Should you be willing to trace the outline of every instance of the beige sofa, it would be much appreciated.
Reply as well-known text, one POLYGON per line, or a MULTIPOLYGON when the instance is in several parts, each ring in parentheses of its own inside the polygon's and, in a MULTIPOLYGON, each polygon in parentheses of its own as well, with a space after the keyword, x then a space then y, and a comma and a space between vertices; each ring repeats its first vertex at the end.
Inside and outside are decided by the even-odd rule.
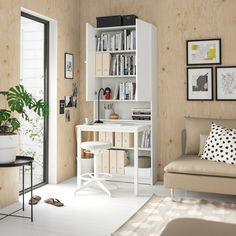
POLYGON ((164 169, 165 172, 164 177, 164 186, 171 189, 172 196, 173 198, 173 189, 184 189, 194 191, 215 193, 236 195, 236 165, 222 163, 205 160, 201 160, 198 155, 199 151, 200 139, 200 134, 209 134, 212 121, 214 122, 228 128, 236 128, 236 119, 227 120, 225 119, 216 119, 194 118, 186 118, 185 123, 185 134, 183 140, 183 146, 184 154, 178 158, 174 161, 168 164, 164 169))

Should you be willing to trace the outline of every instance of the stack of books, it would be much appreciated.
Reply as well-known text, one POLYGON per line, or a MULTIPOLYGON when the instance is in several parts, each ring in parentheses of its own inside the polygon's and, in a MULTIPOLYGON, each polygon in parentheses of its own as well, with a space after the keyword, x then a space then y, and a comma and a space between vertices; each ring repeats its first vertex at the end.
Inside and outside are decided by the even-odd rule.
POLYGON ((112 75, 136 75, 136 56, 134 55, 113 55, 112 58, 110 73, 112 75))
POLYGON ((136 31, 134 30, 126 30, 125 28, 124 33, 124 50, 135 50, 136 48, 136 31))
POLYGON ((136 84, 135 82, 123 82, 119 84, 117 83, 115 88, 114 93, 113 99, 116 100, 135 100, 136 84))
POLYGON ((151 129, 147 130, 146 129, 143 133, 142 137, 141 148, 151 148, 151 129))
POLYGON ((151 109, 149 108, 133 108, 132 111, 132 119, 135 120, 151 120, 151 109))
POLYGON ((97 36, 96 45, 96 50, 97 52, 110 51, 132 50, 135 50, 136 46, 136 34, 135 30, 127 30, 125 29, 124 31, 108 32, 103 32, 98 38, 97 36))

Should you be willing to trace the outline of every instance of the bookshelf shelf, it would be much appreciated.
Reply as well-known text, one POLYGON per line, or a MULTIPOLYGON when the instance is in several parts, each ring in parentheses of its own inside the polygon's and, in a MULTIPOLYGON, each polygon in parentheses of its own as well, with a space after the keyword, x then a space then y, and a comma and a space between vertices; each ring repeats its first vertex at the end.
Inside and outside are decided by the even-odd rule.
MULTIPOLYGON (((151 129, 151 148, 141 148, 141 142, 138 149, 119 147, 113 147, 113 149, 120 149, 127 150, 132 155, 138 151, 142 154, 148 154, 151 159, 150 175, 145 177, 145 183, 154 184, 157 180, 157 132, 157 68, 156 51, 157 35, 155 26, 136 18, 136 25, 128 26, 97 28, 87 23, 86 26, 86 101, 93 102, 93 119, 97 121, 98 115, 98 101, 97 95, 100 88, 105 88, 109 87, 111 90, 111 100, 106 100, 101 96, 100 116, 101 120, 107 123, 127 123, 128 125, 137 124, 148 125, 151 129), (149 109, 151 112, 151 120, 133 120, 132 118, 134 109, 149 109), (119 119, 108 119, 106 110, 109 103, 112 103, 112 110, 119 115, 119 119), (126 99, 134 99, 132 100, 119 100, 120 97, 126 99), (103 49, 108 51, 98 51, 103 49), (124 74, 132 74, 130 75, 122 75, 124 74)), ((124 181, 128 180, 133 182, 133 176, 120 176, 119 180, 124 181)), ((140 132, 139 142, 143 139, 140 132)))
POLYGON ((144 151, 151 151, 153 149, 149 148, 141 148, 140 146, 139 150, 144 151))

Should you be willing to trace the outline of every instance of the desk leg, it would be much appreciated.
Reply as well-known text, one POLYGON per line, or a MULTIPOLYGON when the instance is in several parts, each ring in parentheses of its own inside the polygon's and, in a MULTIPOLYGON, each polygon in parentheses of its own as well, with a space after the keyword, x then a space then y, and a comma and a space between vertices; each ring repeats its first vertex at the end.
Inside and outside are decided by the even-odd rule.
POLYGON ((138 193, 138 131, 135 131, 134 134, 134 193, 137 197, 138 193))
POLYGON ((24 181, 25 183, 24 178, 24 174, 25 174, 24 170, 24 166, 22 166, 22 209, 24 212, 25 199, 25 195, 24 197, 25 193, 25 184, 24 181))
MULTIPOLYGON (((33 167, 31 162, 30 166, 31 170, 31 200, 33 196, 33 167)), ((33 204, 31 204, 31 222, 33 222, 33 204)))

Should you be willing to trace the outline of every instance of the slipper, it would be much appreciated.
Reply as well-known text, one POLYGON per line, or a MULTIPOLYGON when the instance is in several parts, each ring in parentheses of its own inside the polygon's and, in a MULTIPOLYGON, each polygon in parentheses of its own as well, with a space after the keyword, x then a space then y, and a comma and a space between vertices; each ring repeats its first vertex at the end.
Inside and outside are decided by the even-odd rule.
POLYGON ((44 201, 44 202, 48 204, 50 204, 57 207, 61 207, 65 205, 58 200, 59 199, 54 198, 50 198, 44 201))
POLYGON ((38 204, 38 203, 41 199, 41 197, 36 195, 35 195, 29 200, 28 204, 31 205, 31 201, 33 206, 34 205, 38 204))

